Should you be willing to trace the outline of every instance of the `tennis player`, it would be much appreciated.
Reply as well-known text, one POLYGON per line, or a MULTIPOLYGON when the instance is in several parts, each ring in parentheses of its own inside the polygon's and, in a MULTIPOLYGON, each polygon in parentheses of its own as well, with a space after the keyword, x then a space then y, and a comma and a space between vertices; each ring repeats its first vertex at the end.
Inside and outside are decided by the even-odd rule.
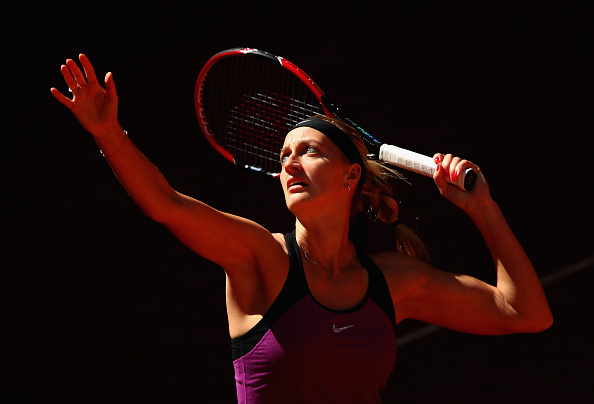
MULTIPOLYGON (((197 253, 225 269, 228 318, 239 403, 381 403, 380 393, 393 369, 396 355, 395 325, 407 317, 464 332, 489 335, 538 332, 552 325, 552 314, 534 268, 489 192, 487 181, 477 165, 449 154, 436 154, 437 169, 433 177, 440 193, 472 218, 492 254, 498 279, 495 286, 469 276, 441 271, 428 264, 428 255, 412 232, 398 222, 398 208, 386 178, 386 169, 366 159, 366 151, 355 130, 342 122, 324 117, 312 117, 288 132, 281 153, 282 168, 281 179, 287 207, 296 217, 295 230, 285 235, 273 233, 250 220, 219 211, 172 188, 157 168, 138 150, 117 121, 118 99, 112 73, 106 75, 103 89, 87 56, 78 56, 84 71, 70 58, 60 69, 73 97, 67 97, 54 87, 50 90, 57 100, 70 109, 84 128, 92 134, 119 181, 147 215, 167 227, 182 242, 197 253), (370 256, 348 236, 352 217, 369 210, 395 228, 399 249, 370 256), (472 168, 479 174, 473 190, 467 193, 448 183, 466 168, 472 168)), ((443 228, 444 237, 457 237, 443 228)))

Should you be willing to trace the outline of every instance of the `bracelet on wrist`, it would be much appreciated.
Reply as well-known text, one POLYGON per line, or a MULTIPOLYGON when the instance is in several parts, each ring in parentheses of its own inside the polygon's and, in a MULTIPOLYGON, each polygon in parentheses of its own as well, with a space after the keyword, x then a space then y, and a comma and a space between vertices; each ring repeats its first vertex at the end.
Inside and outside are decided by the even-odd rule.
POLYGON ((125 143, 128 136, 128 132, 125 130, 123 130, 124 136, 124 138, 121 144, 118 148, 117 150, 116 150, 112 153, 108 155, 107 155, 102 151, 104 150, 100 150, 100 152, 104 158, 109 158, 113 156, 121 150, 125 143))

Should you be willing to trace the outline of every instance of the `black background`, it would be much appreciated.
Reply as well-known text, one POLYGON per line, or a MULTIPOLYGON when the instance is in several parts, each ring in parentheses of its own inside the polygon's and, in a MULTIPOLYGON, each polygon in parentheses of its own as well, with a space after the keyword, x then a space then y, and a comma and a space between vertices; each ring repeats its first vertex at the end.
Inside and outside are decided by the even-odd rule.
MULTIPOLYGON (((574 264, 583 269, 546 285, 556 324, 542 334, 480 337, 443 330, 400 346, 398 362, 385 394, 386 402, 572 402, 589 393, 593 361, 590 286, 592 279, 592 155, 590 33, 593 14, 588 2, 515 2, 511 5, 487 2, 435 4, 420 2, 367 2, 358 6, 254 1, 250 2, 112 4, 100 2, 69 4, 21 5, 4 11, 2 173, 5 217, 3 251, 3 394, 16 402, 234 402, 235 392, 224 301, 224 274, 219 268, 192 253, 137 208, 114 178, 92 139, 48 91, 53 86, 66 90, 58 67, 83 51, 90 57, 100 78, 112 70, 120 98, 120 121, 133 140, 165 174, 175 188, 224 210, 253 219, 275 232, 291 231, 293 224, 277 182, 238 171, 209 147, 198 128, 193 105, 194 84, 202 65, 215 52, 237 46, 255 47, 287 57, 312 76, 337 104, 379 139, 423 153, 450 152, 478 162, 489 181, 493 193, 542 277, 551 276, 574 264)), ((417 230, 434 251, 436 264, 443 269, 468 273, 493 282, 490 257, 469 220, 439 196, 431 179, 408 175, 413 185, 397 184, 404 222, 417 230)), ((381 226, 371 225, 370 250, 387 247, 388 233, 381 226)), ((423 328, 423 324, 404 322, 398 329, 400 337, 423 328)))

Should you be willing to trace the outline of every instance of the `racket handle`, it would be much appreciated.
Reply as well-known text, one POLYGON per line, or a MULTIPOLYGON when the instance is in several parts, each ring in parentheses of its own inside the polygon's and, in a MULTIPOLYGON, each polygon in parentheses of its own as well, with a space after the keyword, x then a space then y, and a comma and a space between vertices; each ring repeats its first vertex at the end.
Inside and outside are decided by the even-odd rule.
MULTIPOLYGON (((386 144, 384 144, 380 147, 379 156, 380 161, 426 176, 432 177, 436 169, 437 165, 432 158, 409 150, 386 144)), ((448 181, 464 190, 470 191, 474 185, 476 178, 476 174, 473 169, 469 168, 457 178, 455 182, 448 181)))

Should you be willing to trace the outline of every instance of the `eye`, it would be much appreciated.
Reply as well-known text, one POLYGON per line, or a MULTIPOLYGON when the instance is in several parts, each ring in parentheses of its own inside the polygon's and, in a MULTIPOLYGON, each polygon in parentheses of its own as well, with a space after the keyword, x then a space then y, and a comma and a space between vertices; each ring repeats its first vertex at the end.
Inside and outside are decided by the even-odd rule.
MULTIPOLYGON (((310 145, 306 145, 299 148, 300 149, 296 151, 296 154, 301 156, 303 155, 310 154, 314 154, 318 153, 318 149, 315 147, 310 145)), ((284 164, 288 159, 292 153, 289 151, 283 153, 281 150, 280 156, 280 160, 281 164, 284 164)))
POLYGON ((281 164, 284 164, 288 159, 288 155, 286 152, 285 154, 281 154, 280 159, 281 164))

